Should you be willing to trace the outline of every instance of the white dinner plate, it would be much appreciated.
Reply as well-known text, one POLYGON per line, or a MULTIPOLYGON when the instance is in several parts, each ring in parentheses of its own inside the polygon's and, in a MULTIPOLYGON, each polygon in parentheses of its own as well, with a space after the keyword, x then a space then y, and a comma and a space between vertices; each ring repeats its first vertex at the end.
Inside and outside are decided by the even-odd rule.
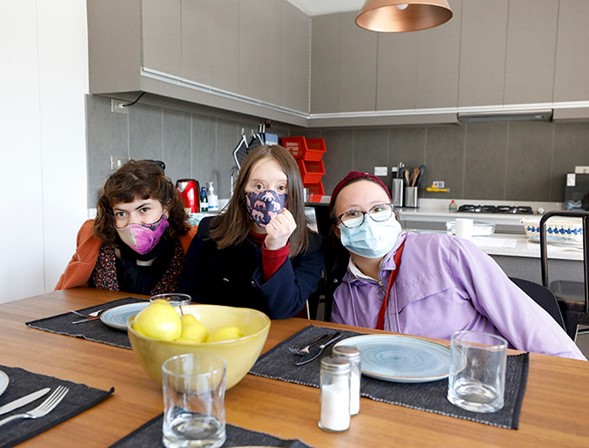
POLYGON ((9 379, 6 373, 0 370, 0 395, 2 395, 8 386, 9 382, 9 379))
POLYGON ((361 370, 364 375, 382 380, 393 382, 416 383, 434 381, 449 377, 450 349, 443 345, 418 338, 398 335, 363 335, 349 338, 338 342, 336 346, 344 345, 355 346, 361 351, 361 370))
POLYGON ((100 316, 100 320, 105 324, 113 328, 125 331, 127 330, 127 322, 128 318, 138 313, 143 309, 147 307, 150 303, 147 301, 144 303, 135 303, 123 305, 106 310, 100 316))

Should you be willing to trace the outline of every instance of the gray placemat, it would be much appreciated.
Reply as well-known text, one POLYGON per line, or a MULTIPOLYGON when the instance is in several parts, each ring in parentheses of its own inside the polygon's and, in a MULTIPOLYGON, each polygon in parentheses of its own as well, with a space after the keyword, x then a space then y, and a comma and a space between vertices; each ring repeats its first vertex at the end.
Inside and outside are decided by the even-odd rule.
MULTIPOLYGON (((299 440, 286 440, 275 437, 265 433, 253 431, 229 424, 226 424, 226 441, 223 445, 224 448, 243 446, 268 446, 284 448, 312 448, 299 440)), ((162 431, 163 415, 162 413, 128 435, 121 439, 111 446, 111 448, 134 448, 138 447, 147 448, 159 448, 164 446, 162 442, 163 433, 162 431)))
MULTIPOLYGON (((526 387, 529 361, 529 353, 508 356, 505 384, 505 406, 495 413, 479 413, 468 411, 453 405, 447 399, 448 379, 424 383, 403 383, 389 382, 362 376, 361 385, 361 396, 378 401, 491 425, 503 428, 518 429, 520 412, 526 387)), ((321 334, 339 331, 343 333, 343 339, 363 334, 344 330, 321 327, 308 326, 271 349, 259 358, 249 373, 260 376, 319 388, 320 359, 331 353, 331 347, 327 348, 321 356, 309 363, 298 367, 294 364, 298 357, 290 352, 286 347, 291 346, 301 347, 309 343, 321 334)))
MULTIPOLYGON (((0 447, 12 447, 43 432, 99 403, 110 396, 114 391, 114 387, 107 391, 100 390, 89 386, 68 381, 53 377, 35 373, 16 367, 11 367, 0 365, 0 370, 4 371, 9 377, 9 384, 7 389, 0 397, 0 406, 45 387, 49 387, 53 390, 60 385, 68 387, 69 392, 57 407, 46 416, 36 419, 22 419, 7 423, 0 428, 0 447)), ((50 394, 47 394, 34 402, 1 416, 0 419, 16 414, 28 411, 39 405, 50 394)))
MULTIPOLYGON (((131 349, 131 345, 126 332, 107 326, 98 319, 92 321, 74 325, 71 323, 82 318, 73 313, 69 312, 28 322, 25 324, 29 327, 60 334, 71 336, 122 348, 131 349)), ((123 305, 146 301, 143 299, 129 297, 86 308, 75 310, 86 315, 95 311, 108 309, 123 305)))

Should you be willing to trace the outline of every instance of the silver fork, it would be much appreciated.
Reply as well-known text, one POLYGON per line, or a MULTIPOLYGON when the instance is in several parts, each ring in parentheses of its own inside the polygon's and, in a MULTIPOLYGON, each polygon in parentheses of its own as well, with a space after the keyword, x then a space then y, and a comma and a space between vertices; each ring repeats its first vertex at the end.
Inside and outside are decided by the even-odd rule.
POLYGON ((319 344, 323 342, 331 336, 329 334, 325 334, 320 336, 314 340, 309 344, 306 346, 302 348, 288 347, 289 351, 294 354, 299 355, 303 355, 308 354, 311 347, 315 345, 319 344))
POLYGON ((83 317, 84 319, 73 321, 72 324, 77 324, 87 322, 94 320, 96 320, 104 310, 102 309, 95 311, 90 313, 86 315, 77 311, 73 310, 70 310, 70 312, 76 315, 83 317))
POLYGON ((58 386, 47 399, 42 402, 39 406, 25 413, 16 414, 8 417, 0 421, 0 426, 17 419, 34 419, 45 416, 53 410, 63 399, 69 391, 69 388, 62 386, 58 386))

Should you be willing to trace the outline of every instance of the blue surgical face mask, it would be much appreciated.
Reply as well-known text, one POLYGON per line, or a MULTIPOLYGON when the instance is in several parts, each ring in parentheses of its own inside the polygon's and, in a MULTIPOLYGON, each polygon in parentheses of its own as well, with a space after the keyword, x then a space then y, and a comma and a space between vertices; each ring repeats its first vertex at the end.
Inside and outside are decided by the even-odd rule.
POLYGON ((387 221, 381 222, 377 222, 366 215, 364 221, 361 226, 349 229, 342 224, 338 226, 341 234, 340 238, 343 246, 349 251, 357 255, 369 258, 380 258, 387 254, 394 246, 402 230, 400 223, 392 216, 387 221))

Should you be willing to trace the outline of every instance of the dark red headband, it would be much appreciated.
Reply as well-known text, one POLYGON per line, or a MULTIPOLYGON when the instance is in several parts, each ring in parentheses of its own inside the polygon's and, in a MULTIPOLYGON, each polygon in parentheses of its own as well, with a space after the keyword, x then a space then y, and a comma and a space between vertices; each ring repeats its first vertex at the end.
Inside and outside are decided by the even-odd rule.
POLYGON ((374 175, 365 172, 355 171, 350 171, 347 176, 342 179, 336 186, 333 190, 330 201, 329 206, 329 214, 331 215, 333 209, 335 204, 336 199, 340 191, 345 187, 351 183, 360 179, 366 179, 372 181, 380 186, 384 189, 391 200, 393 199, 388 189, 381 179, 374 175))

